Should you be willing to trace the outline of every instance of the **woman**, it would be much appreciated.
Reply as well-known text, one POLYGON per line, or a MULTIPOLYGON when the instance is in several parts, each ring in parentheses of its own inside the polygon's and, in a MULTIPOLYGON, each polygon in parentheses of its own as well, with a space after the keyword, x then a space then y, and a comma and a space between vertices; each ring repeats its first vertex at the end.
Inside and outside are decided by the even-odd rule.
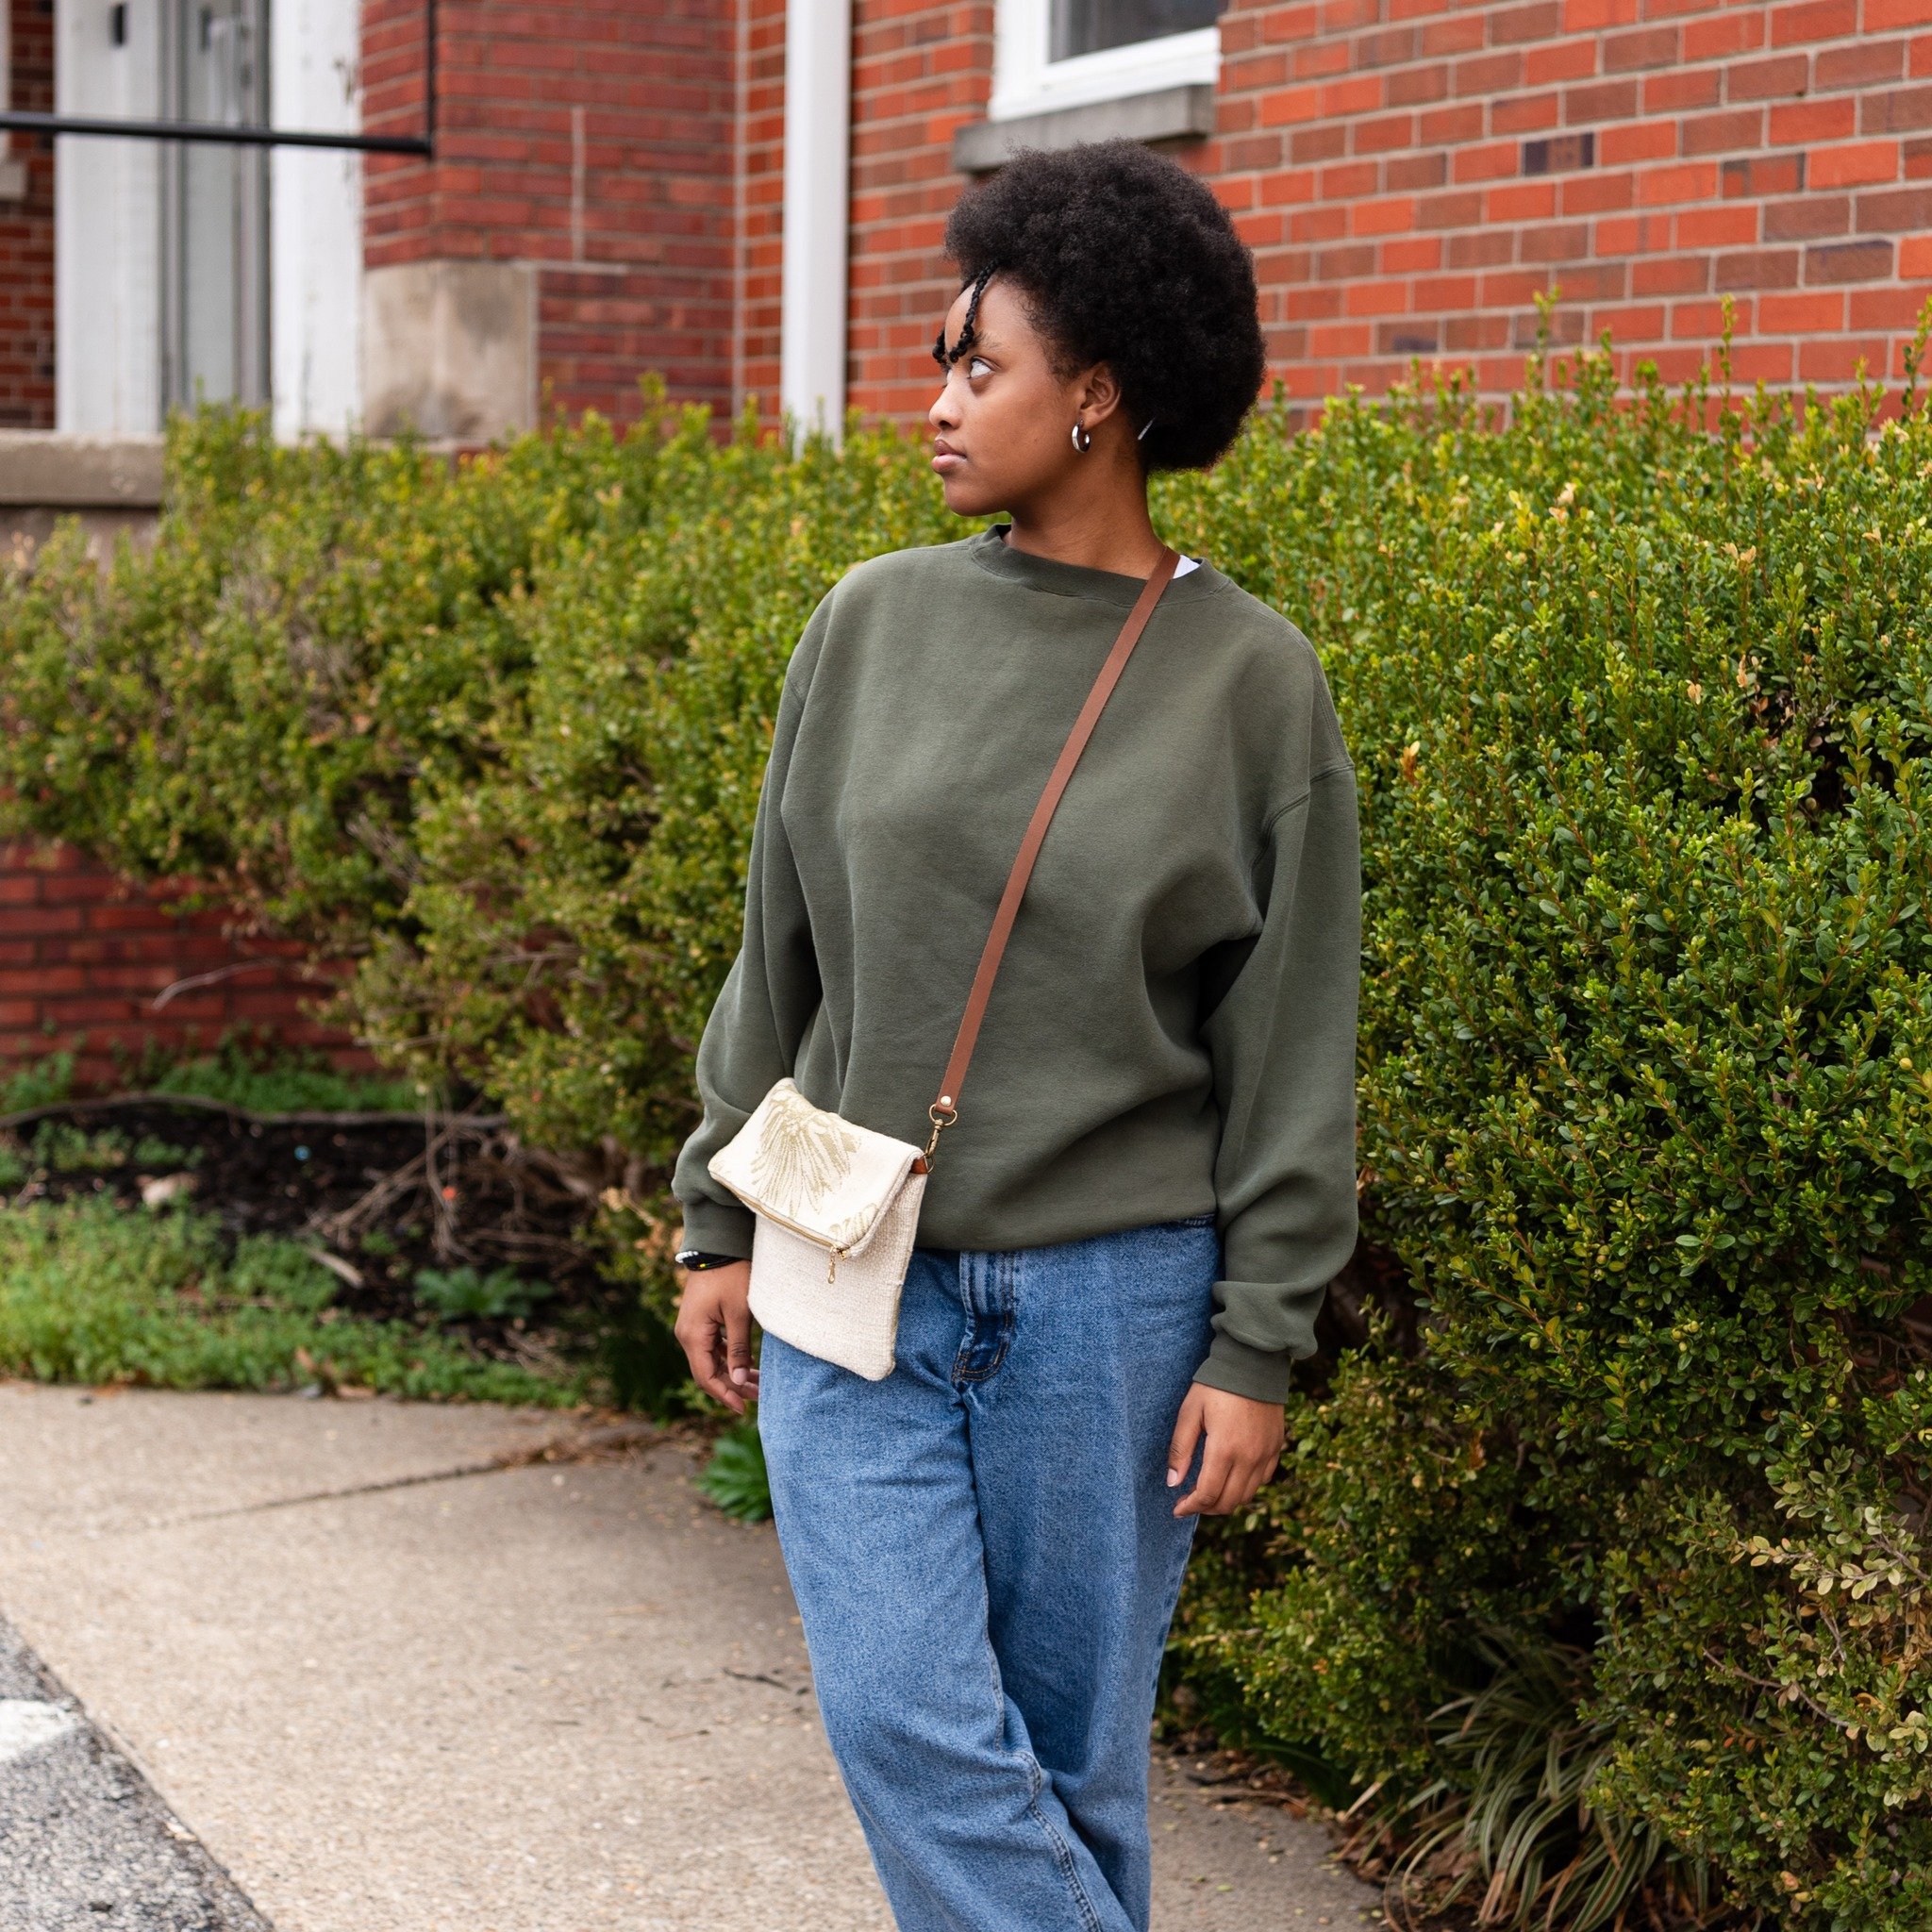
POLYGON ((791 658, 752 841, 743 939, 696 1059, 705 1114, 675 1174, 685 1223, 679 1336, 701 1384, 735 1411, 758 1396, 774 1510, 828 1735, 900 1926, 909 1932, 1143 1932, 1149 1922, 1148 1740, 1158 1669, 1196 1521, 1243 1506, 1276 1466, 1291 1359, 1311 1351, 1314 1314, 1355 1240, 1353 1076, 1359 913, 1354 777, 1315 656, 1298 631, 1205 562, 1185 561, 1158 601, 1052 822, 983 1022, 968 1101, 928 1179, 890 1376, 872 1382, 767 1335, 755 1366, 747 1301, 752 1216, 706 1169, 776 1078, 791 1074, 809 1101, 900 1140, 925 1140, 925 1112, 1021 834, 1090 684, 1164 549, 1148 518, 1149 473, 1210 464, 1232 441, 1264 373, 1251 260, 1209 191, 1171 160, 1120 142, 1020 158, 956 208, 946 243, 965 280, 941 328, 933 464, 953 511, 1010 519, 952 544, 883 556, 857 567, 820 603, 791 658))

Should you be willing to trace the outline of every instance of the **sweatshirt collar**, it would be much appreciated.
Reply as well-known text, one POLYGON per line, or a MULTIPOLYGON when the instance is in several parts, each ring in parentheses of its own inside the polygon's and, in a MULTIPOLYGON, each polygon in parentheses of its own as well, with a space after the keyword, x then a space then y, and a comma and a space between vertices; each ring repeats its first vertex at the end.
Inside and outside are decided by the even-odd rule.
MULTIPOLYGON (((1084 598, 1130 609, 1144 585, 1141 577, 1068 563, 1008 548, 1004 538, 1011 525, 999 523, 966 540, 965 547, 974 561, 998 578, 1050 594, 1084 598)), ((1162 597, 1161 604, 1196 600, 1212 594, 1228 581, 1203 558, 1192 572, 1170 583, 1162 597)))

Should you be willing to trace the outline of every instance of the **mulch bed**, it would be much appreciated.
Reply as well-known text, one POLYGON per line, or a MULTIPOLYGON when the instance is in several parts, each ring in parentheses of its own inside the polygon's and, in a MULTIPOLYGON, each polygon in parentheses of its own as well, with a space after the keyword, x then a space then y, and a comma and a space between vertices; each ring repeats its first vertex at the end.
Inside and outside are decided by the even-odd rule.
POLYGON ((0 1197, 9 1205, 104 1194, 131 1208, 180 1194, 215 1215, 232 1237, 267 1233, 295 1239, 321 1255, 341 1281, 337 1306, 368 1318, 422 1321, 413 1288, 418 1271, 471 1265, 484 1274, 505 1266, 557 1291, 525 1320, 470 1320, 462 1329, 482 1351, 509 1358, 527 1358, 538 1330, 589 1326, 584 1317, 606 1308, 611 1295, 581 1237, 595 1205, 567 1184, 554 1165, 533 1156, 492 1115, 262 1114, 187 1097, 148 1095, 63 1103, 0 1119, 0 1142, 28 1162, 28 1178, 0 1197))

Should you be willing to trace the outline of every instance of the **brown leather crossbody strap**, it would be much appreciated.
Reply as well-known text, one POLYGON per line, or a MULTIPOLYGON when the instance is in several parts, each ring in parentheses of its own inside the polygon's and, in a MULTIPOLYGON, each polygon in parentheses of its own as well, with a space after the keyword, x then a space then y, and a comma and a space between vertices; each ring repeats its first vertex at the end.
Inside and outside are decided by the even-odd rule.
POLYGON ((925 1152, 930 1158, 941 1129, 956 1120, 958 1100, 1003 954, 1045 834, 1074 768, 1127 660, 1180 560, 1177 553, 1163 545, 1161 558, 1142 589, 1089 693, 1036 807, 1009 874, 982 953, 937 1099, 928 1110, 935 1131, 925 1152))

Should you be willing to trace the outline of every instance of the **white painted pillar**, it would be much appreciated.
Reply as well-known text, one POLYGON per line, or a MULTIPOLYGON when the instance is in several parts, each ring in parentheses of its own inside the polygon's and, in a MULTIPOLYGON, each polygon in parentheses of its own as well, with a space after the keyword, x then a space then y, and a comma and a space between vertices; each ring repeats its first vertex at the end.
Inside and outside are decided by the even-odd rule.
MULTIPOLYGON (((138 435, 158 432, 161 419, 159 161, 157 142, 86 136, 59 136, 56 143, 56 425, 69 434, 138 435)), ((110 8, 97 0, 56 0, 56 99, 58 112, 150 120, 160 114, 158 7, 128 5, 125 44, 109 41, 110 8)))
POLYGON ((780 404, 802 429, 822 425, 837 437, 841 427, 846 397, 848 225, 850 157, 851 0, 793 0, 787 6, 780 404))
MULTIPOLYGON (((357 425, 361 400, 362 157, 347 152, 275 148, 270 162, 270 318, 272 417, 275 435, 288 440, 311 431, 339 435, 357 425)), ((359 0, 271 0, 271 122, 275 127, 337 133, 360 131, 359 0)))

